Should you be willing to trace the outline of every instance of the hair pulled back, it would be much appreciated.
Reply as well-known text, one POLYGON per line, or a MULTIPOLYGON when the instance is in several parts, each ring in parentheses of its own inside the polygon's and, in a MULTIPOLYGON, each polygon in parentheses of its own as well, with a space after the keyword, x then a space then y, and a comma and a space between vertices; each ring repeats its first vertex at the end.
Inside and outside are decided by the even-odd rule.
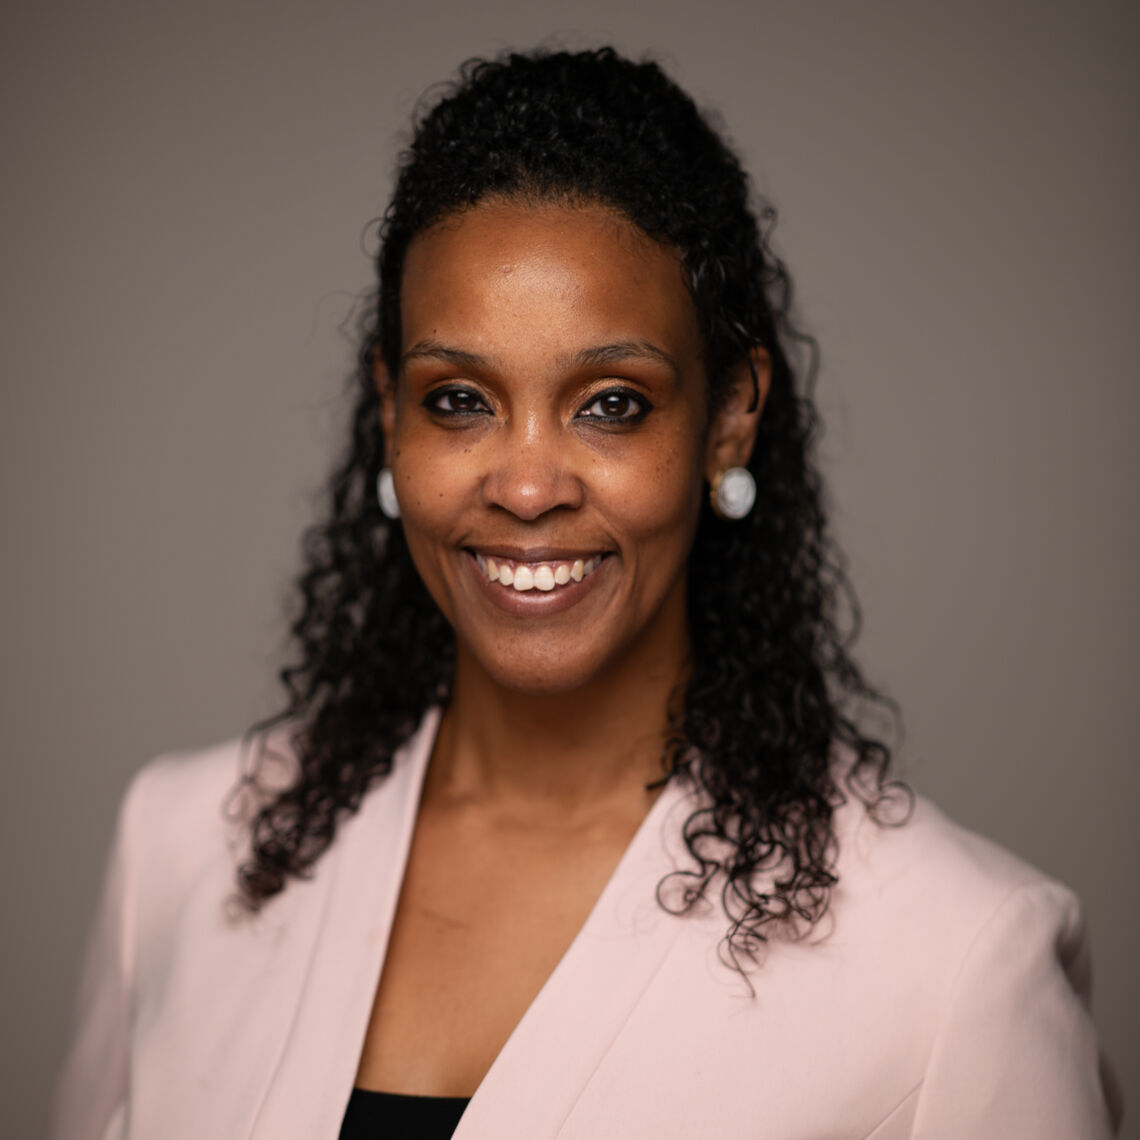
POLYGON ((705 795, 682 829, 693 865, 663 881, 658 893, 662 906, 684 912, 715 883, 729 923, 725 949, 733 962, 754 958, 773 919, 803 926, 821 917, 835 881, 832 812, 851 792, 878 808, 886 799, 890 749, 860 729, 860 712, 888 702, 867 685, 849 653, 859 620, 839 552, 827 535, 821 484, 811 448, 818 421, 811 397, 815 345, 792 327, 790 276, 770 251, 749 203, 749 182, 737 158, 688 97, 653 62, 635 63, 603 48, 589 53, 539 52, 468 63, 419 117, 382 225, 375 295, 366 312, 355 380, 356 400, 347 454, 333 474, 327 518, 308 531, 293 634, 297 657, 280 674, 289 699, 281 715, 251 731, 260 755, 267 749, 265 729, 287 723, 299 771, 290 785, 267 796, 252 820, 252 849, 238 876, 244 901, 254 909, 312 867, 333 840, 338 823, 391 768, 394 756, 431 705, 447 700, 454 664, 453 636, 413 567, 400 527, 382 516, 372 493, 384 457, 374 362, 397 374, 401 349, 400 283, 408 245, 423 229, 489 198, 608 205, 679 254, 700 322, 711 402, 721 397, 729 370, 758 345, 771 356, 771 381, 750 466, 760 492, 756 508, 744 521, 724 522, 703 506, 690 563, 691 674, 679 696, 662 767, 665 779, 684 769, 705 795), (850 756, 845 780, 836 780, 836 746, 850 756))

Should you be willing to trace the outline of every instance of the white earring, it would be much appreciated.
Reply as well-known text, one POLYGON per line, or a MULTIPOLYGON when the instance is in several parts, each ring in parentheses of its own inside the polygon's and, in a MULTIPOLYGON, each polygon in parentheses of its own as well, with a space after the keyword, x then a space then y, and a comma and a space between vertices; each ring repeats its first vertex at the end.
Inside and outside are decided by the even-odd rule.
POLYGON ((742 519, 751 511, 756 499, 756 483, 752 474, 746 467, 734 466, 718 472, 711 481, 710 502, 713 510, 719 517, 734 520, 742 519))
POLYGON ((376 489, 378 502, 383 513, 390 519, 396 519, 400 517, 400 508, 395 489, 393 474, 390 467, 384 466, 378 474, 376 489))

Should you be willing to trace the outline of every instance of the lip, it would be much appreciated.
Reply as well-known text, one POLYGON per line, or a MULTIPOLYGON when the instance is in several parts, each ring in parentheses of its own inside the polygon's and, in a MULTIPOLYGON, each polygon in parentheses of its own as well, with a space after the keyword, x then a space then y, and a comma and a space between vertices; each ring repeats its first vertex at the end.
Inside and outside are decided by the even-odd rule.
POLYGON ((492 547, 464 548, 464 560, 476 586, 496 609, 512 616, 533 618, 553 616, 577 605, 605 580, 612 557, 604 556, 595 570, 580 581, 568 583, 548 592, 538 590, 518 591, 490 582, 476 560, 475 552, 485 557, 502 558, 519 562, 540 562, 563 561, 609 553, 596 550, 586 552, 564 548, 525 548, 505 546, 492 547))
POLYGON ((607 550, 595 548, 576 548, 547 546, 541 547, 524 547, 508 545, 468 545, 464 550, 488 557, 523 563, 540 563, 544 562, 573 561, 580 558, 584 561, 595 556, 609 554, 607 550))

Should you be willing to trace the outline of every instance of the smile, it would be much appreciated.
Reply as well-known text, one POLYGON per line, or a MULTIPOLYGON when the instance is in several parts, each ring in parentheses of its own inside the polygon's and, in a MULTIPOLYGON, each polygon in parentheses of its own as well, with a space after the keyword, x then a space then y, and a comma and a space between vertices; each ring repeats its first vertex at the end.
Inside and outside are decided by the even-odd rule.
POLYGON ((569 584, 581 582, 598 568, 604 557, 602 553, 583 559, 538 561, 532 562, 487 556, 475 552, 475 560, 489 583, 498 583, 501 587, 522 593, 533 590, 548 592, 569 584))

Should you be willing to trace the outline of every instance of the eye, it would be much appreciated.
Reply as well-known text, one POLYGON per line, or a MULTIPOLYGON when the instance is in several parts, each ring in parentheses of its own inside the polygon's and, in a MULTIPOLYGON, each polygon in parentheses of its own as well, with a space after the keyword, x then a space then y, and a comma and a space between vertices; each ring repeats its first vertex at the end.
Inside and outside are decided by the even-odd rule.
POLYGON ((623 387, 605 391, 597 397, 579 413, 579 417, 600 420, 604 422, 629 424, 639 422, 652 410, 649 401, 639 394, 623 387))
POLYGON ((479 394, 471 389, 459 387, 448 387, 434 390, 423 400, 423 406, 438 415, 454 417, 481 414, 489 410, 485 402, 479 394))

